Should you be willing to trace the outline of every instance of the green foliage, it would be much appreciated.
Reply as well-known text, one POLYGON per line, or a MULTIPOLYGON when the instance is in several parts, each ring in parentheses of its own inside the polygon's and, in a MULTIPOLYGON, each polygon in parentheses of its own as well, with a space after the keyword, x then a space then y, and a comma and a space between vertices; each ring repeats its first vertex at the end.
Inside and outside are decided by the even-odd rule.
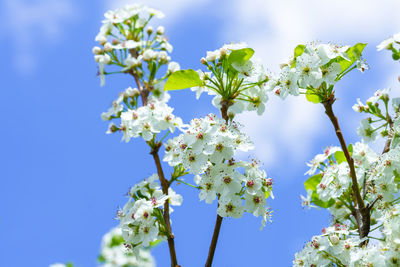
POLYGON ((325 202, 319 199, 319 197, 316 191, 317 191, 317 187, 321 181, 322 179, 322 174, 317 174, 307 179, 304 183, 305 188, 307 191, 310 190, 312 191, 311 199, 314 204, 318 206, 323 208, 327 208, 333 206, 335 203, 334 199, 330 199, 330 200, 325 202))
POLYGON ((294 55, 293 62, 291 66, 292 67, 294 67, 296 63, 296 59, 297 57, 302 55, 304 53, 306 46, 307 45, 300 44, 296 46, 294 50, 294 55))
POLYGON ((158 239, 154 241, 151 241, 149 244, 149 248, 152 248, 163 242, 163 239, 158 239))
POLYGON ((305 181, 304 184, 306 191, 310 190, 315 191, 316 191, 318 184, 321 182, 322 178, 322 174, 319 174, 312 176, 305 181))
POLYGON ((310 102, 317 104, 321 102, 321 100, 319 96, 314 93, 316 92, 312 91, 314 90, 308 89, 305 96, 306 96, 306 99, 310 102))
POLYGON ((110 247, 118 246, 124 243, 125 242, 122 236, 112 236, 111 242, 110 243, 110 247))
POLYGON ((400 175, 397 170, 394 170, 393 173, 395 178, 394 181, 397 185, 398 184, 400 183, 400 175))
POLYGON ((203 83, 198 73, 191 69, 187 69, 189 70, 180 70, 175 72, 170 75, 164 87, 165 92, 166 91, 173 90, 179 90, 197 86, 201 86, 203 83))
POLYGON ((339 58, 337 62, 339 63, 342 69, 342 72, 340 73, 343 73, 351 67, 361 56, 362 52, 367 44, 361 43, 357 43, 357 44, 347 49, 346 54, 349 56, 350 60, 350 61, 346 59, 342 58, 339 58))
POLYGON ((334 156, 336 160, 337 164, 339 164, 343 162, 346 162, 347 161, 345 155, 343 151, 338 151, 334 153, 334 156))
POLYGON ((228 61, 231 65, 234 64, 243 64, 247 61, 253 56, 254 52, 255 51, 251 48, 244 48, 242 49, 234 50, 230 53, 228 57, 228 61))

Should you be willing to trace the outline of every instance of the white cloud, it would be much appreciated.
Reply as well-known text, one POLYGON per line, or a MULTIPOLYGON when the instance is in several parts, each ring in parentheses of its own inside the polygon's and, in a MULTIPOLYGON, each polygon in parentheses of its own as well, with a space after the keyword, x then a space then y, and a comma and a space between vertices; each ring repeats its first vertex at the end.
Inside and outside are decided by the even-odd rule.
POLYGON ((3 2, 3 15, 7 24, 7 28, 3 27, 1 37, 11 39, 13 43, 15 57, 14 58, 14 63, 18 70, 23 73, 27 73, 33 71, 37 59, 35 53, 42 45, 46 46, 46 43, 56 42, 61 35, 63 23, 64 21, 76 18, 76 10, 73 10, 72 4, 67 0, 57 0, 59 1, 45 0, 33 2, 21 0, 7 0, 3 2))
MULTIPOLYGON (((221 42, 234 41, 245 41, 256 50, 256 56, 260 57, 268 68, 274 71, 279 71, 279 64, 288 59, 297 44, 318 40, 326 42, 333 41, 345 44, 350 44, 356 42, 368 42, 374 46, 390 35, 399 31, 400 23, 398 16, 398 10, 400 10, 400 2, 387 0, 379 1, 341 0, 327 1, 315 0, 301 1, 251 0, 243 1, 237 0, 231 2, 229 13, 234 14, 221 32, 221 42)), ((251 113, 243 114, 239 118, 246 126, 246 130, 256 143, 256 155, 268 165, 284 160, 288 154, 290 159, 295 160, 298 156, 302 159, 311 153, 313 139, 320 134, 326 119, 320 106, 307 103, 303 97, 292 98, 282 101, 272 96, 265 113, 261 118, 251 113)), ((388 72, 387 77, 382 77, 382 85, 386 84, 388 80, 393 80, 393 72, 388 72)))

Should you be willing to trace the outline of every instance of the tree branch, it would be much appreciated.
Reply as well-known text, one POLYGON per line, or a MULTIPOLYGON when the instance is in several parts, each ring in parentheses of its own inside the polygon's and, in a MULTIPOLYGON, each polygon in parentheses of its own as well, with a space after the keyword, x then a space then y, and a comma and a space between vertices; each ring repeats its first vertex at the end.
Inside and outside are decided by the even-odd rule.
POLYGON ((209 250, 208 257, 206 262, 205 267, 211 267, 217 243, 220 230, 223 218, 223 217, 220 216, 218 214, 217 217, 216 221, 213 235, 209 250))
MULTIPOLYGON (((167 227, 168 233, 168 244, 170 253, 171 263, 171 267, 175 267, 179 266, 177 262, 174 240, 174 236, 172 233, 170 221, 169 206, 169 200, 167 200, 164 204, 164 211, 163 215, 165 223, 167 227)), ((163 193, 168 196, 168 190, 170 185, 169 181, 165 178, 164 174, 159 157, 158 152, 161 145, 161 143, 157 143, 150 153, 152 155, 157 168, 157 172, 161 183, 163 193)))
MULTIPOLYGON (((179 267, 178 262, 177 264, 177 259, 174 241, 174 236, 172 232, 170 220, 169 203, 169 199, 164 204, 163 216, 165 223, 167 227, 168 235, 168 239, 167 237, 171 261, 171 267, 179 267)), ((164 174, 158 153, 161 146, 161 142, 159 142, 154 144, 150 153, 153 157, 157 170, 158 175, 162 188, 163 194, 168 195, 168 190, 171 183, 165 178, 164 174)), ((128 72, 134 77, 140 93, 142 100, 143 106, 147 104, 148 96, 150 91, 141 84, 139 77, 135 71, 128 72)), ((137 51, 133 49, 130 50, 131 55, 137 57, 137 51)))
POLYGON ((389 118, 388 122, 390 127, 389 134, 388 138, 385 144, 382 154, 383 154, 387 153, 390 149, 391 144, 393 136, 392 137, 393 122, 391 118, 389 118))
POLYGON ((334 127, 336 135, 339 140, 342 149, 344 153, 350 169, 350 174, 352 181, 352 190, 356 206, 355 209, 354 215, 357 222, 360 238, 363 238, 369 235, 368 234, 370 229, 370 208, 365 206, 365 204, 361 195, 357 179, 354 163, 354 161, 349 152, 344 138, 341 130, 339 124, 338 120, 333 111, 332 106, 336 99, 333 94, 325 101, 321 103, 325 106, 325 112, 331 121, 334 127))
MULTIPOLYGON (((217 216, 213 234, 211 242, 209 249, 208 257, 205 266, 207 267, 211 267, 216 247, 222 222, 223 219, 224 218, 217 214, 217 216)), ((227 113, 229 106, 233 104, 229 101, 223 100, 219 103, 221 103, 221 110, 220 108, 222 118, 225 119, 225 122, 227 126, 229 122, 229 117, 227 113)))

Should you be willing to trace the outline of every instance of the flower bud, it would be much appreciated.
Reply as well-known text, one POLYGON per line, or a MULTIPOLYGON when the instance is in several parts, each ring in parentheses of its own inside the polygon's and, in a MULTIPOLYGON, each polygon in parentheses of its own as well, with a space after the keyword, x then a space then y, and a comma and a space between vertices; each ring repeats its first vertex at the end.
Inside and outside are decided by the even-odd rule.
POLYGON ((133 97, 138 97, 140 94, 139 90, 136 88, 134 88, 133 91, 133 97))
POLYGON ((143 60, 145 61, 149 61, 155 58, 156 54, 153 50, 149 49, 148 49, 144 51, 143 56, 143 60))
POLYGON ((98 41, 100 41, 98 42, 102 45, 104 45, 107 41, 106 37, 102 36, 101 36, 98 41))
POLYGON ((112 42, 113 45, 116 45, 120 43, 120 41, 118 39, 114 39, 112 42))
POLYGON ((111 52, 113 50, 112 45, 108 42, 104 44, 104 50, 107 52, 111 52))
POLYGON ((111 120, 111 116, 110 116, 105 112, 104 111, 101 115, 101 119, 105 121, 111 120))
POLYGON ((165 30, 163 26, 159 26, 157 29, 157 34, 159 35, 163 35, 165 31, 165 30))
MULTIPOLYGON (((204 65, 207 64, 207 61, 203 56, 200 61, 202 65, 203 63, 204 65)), ((400 78, 399 76, 399 80, 400 82, 400 78)))
POLYGON ((134 89, 133 89, 130 87, 126 89, 123 94, 124 98, 133 97, 133 95, 134 89))
POLYGON ((228 51, 228 49, 224 47, 220 48, 220 56, 222 57, 226 55, 228 51))
POLYGON ((94 46, 92 50, 92 53, 96 55, 99 55, 102 51, 100 47, 96 46, 94 46))
POLYGON ((153 28, 154 27, 150 26, 147 28, 147 34, 150 34, 148 35, 152 34, 153 30, 153 28))

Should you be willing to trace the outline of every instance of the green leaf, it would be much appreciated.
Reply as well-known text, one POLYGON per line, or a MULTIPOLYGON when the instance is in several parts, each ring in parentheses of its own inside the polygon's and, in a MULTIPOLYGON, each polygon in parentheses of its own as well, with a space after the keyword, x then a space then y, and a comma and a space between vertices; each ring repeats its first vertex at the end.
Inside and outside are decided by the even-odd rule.
POLYGON ((334 153, 334 156, 338 164, 343 163, 341 162, 345 162, 347 161, 345 155, 343 151, 338 151, 334 153))
POLYGON ((322 178, 322 174, 319 174, 312 176, 305 181, 304 184, 306 191, 310 190, 315 191, 316 191, 318 184, 321 182, 322 178))
POLYGON ((228 61, 231 65, 234 64, 242 64, 247 61, 253 56, 254 52, 255 51, 251 48, 244 48, 242 49, 234 50, 230 53, 228 57, 228 61))
POLYGON ((307 90, 306 95, 306 99, 310 102, 317 104, 321 102, 321 101, 320 97, 313 92, 313 90, 307 90))
POLYGON ((335 204, 335 200, 333 199, 328 200, 330 201, 325 201, 325 202, 319 199, 318 194, 315 192, 312 193, 311 199, 313 203, 314 204, 322 208, 327 208, 333 206, 335 204))
POLYGON ((398 184, 400 183, 400 175, 397 170, 395 170, 393 171, 394 177, 395 177, 394 182, 398 184))
POLYGON ((330 199, 329 201, 325 201, 325 202, 319 199, 319 197, 316 191, 317 191, 317 187, 320 183, 322 179, 322 174, 317 174, 307 179, 304 183, 304 184, 306 191, 311 190, 312 190, 312 192, 311 199, 314 204, 322 208, 327 208, 331 206, 335 203, 334 199, 330 199))
POLYGON ((124 243, 125 242, 122 236, 123 235, 115 235, 117 236, 113 236, 112 238, 109 246, 112 247, 118 246, 124 243))
POLYGON ((361 56, 362 52, 367 44, 359 43, 357 43, 357 44, 349 48, 348 49, 346 52, 350 59, 350 61, 347 60, 343 58, 340 58, 338 61, 342 69, 342 73, 344 72, 358 60, 361 56))
POLYGON ((163 242, 163 239, 157 239, 157 240, 149 242, 149 247, 151 248, 156 246, 162 242, 163 242))
POLYGON ((335 201, 333 199, 329 199, 331 200, 325 202, 319 199, 319 197, 316 191, 317 191, 317 187, 320 183, 322 179, 322 174, 317 174, 307 179, 304 183, 304 184, 306 191, 311 190, 312 192, 311 199, 314 204, 322 208, 327 208, 333 205, 334 205, 335 201))
POLYGON ((354 145, 350 144, 348 146, 348 150, 351 157, 353 153, 353 146, 354 145))
POLYGON ((294 55, 293 62, 291 66, 291 68, 295 67, 296 62, 296 58, 299 56, 300 56, 304 53, 306 46, 307 45, 300 44, 296 46, 294 50, 294 55))
POLYGON ((104 263, 106 260, 104 256, 103 255, 99 255, 97 260, 98 260, 99 263, 104 263))
POLYGON ((173 90, 177 90, 184 89, 197 86, 201 86, 203 83, 198 73, 191 69, 187 69, 189 70, 180 70, 175 72, 170 75, 164 87, 165 92, 166 91, 173 90))
POLYGON ((295 59, 299 56, 300 56, 304 53, 306 46, 302 44, 298 45, 297 45, 294 50, 294 59, 295 59))

